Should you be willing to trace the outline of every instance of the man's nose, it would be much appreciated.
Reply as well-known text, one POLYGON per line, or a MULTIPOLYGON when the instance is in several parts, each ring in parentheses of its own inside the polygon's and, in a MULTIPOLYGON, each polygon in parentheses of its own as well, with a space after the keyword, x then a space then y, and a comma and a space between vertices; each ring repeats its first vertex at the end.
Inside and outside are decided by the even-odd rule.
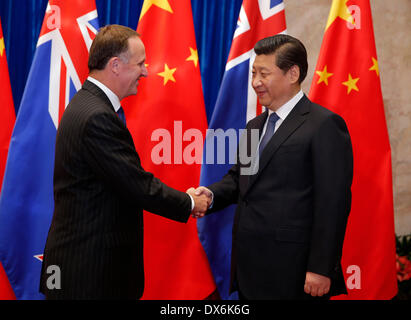
POLYGON ((253 77, 252 80, 252 86, 255 88, 260 86, 261 84, 261 79, 257 76, 255 77, 253 77))
POLYGON ((147 77, 148 75, 148 71, 146 65, 144 64, 142 68, 142 71, 141 76, 143 77, 147 77))

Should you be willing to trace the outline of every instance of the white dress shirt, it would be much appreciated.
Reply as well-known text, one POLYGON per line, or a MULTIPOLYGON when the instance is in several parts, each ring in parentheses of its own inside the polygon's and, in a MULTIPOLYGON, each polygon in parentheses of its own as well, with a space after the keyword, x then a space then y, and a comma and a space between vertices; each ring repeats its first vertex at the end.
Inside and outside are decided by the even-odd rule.
MULTIPOLYGON (((282 123, 286 118, 295 106, 300 100, 303 96, 304 95, 301 89, 296 95, 279 108, 276 112, 279 118, 275 124, 274 133, 276 132, 282 123)), ((259 145, 265 133, 269 117, 274 111, 268 109, 268 116, 263 128, 260 138, 259 145)), ((211 209, 214 203, 214 194, 210 191, 212 195, 212 200, 211 204, 209 207, 211 209)))
MULTIPOLYGON (((275 111, 279 118, 276 123, 275 125, 274 132, 275 133, 291 111, 304 95, 301 89, 296 95, 278 109, 275 111)), ((268 109, 268 116, 263 128, 263 130, 260 138, 260 142, 265 133, 269 117, 274 111, 268 109)))
POLYGON ((91 82, 100 88, 106 95, 110 101, 113 107, 115 112, 117 113, 121 106, 120 101, 118 97, 115 93, 102 83, 94 78, 90 76, 86 79, 91 82))

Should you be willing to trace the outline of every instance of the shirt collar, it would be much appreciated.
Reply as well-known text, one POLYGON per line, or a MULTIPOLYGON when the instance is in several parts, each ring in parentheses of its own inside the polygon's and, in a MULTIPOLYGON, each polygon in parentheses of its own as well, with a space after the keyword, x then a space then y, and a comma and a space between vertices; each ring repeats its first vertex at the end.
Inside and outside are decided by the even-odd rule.
POLYGON ((102 83, 94 78, 90 76, 86 79, 88 80, 97 86, 106 94, 112 105, 116 113, 118 111, 121 106, 120 101, 117 95, 106 86, 102 83))
MULTIPOLYGON (((296 95, 278 109, 275 111, 279 117, 281 120, 285 120, 285 119, 295 106, 300 100, 303 96, 304 95, 301 89, 296 95)), ((274 111, 268 109, 269 113, 268 116, 270 116, 274 111)))

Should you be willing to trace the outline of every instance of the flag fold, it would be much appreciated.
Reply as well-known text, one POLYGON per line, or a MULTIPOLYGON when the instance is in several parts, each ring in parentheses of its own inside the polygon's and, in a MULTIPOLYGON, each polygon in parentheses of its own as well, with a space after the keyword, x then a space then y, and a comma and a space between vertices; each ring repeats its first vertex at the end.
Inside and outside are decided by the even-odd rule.
MULTIPOLYGON (((13 100, 8 69, 6 53, 2 28, 0 19, 0 120, 0 195, 1 193, 1 189, 8 151, 10 141, 15 120, 15 113, 13 100)), ((15 299, 14 294, 2 265, 0 264, 0 299, 15 299)))

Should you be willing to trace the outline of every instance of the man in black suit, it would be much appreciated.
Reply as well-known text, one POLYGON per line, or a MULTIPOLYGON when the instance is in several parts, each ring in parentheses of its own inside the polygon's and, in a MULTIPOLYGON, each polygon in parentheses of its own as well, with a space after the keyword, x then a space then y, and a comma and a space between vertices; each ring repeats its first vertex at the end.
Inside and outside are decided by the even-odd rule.
MULTIPOLYGON (((268 109, 247 123, 247 135, 254 128, 260 133, 259 145, 252 149, 259 159, 256 174, 246 175, 241 173, 245 167, 238 161, 221 180, 209 186, 196 188, 197 194, 206 194, 214 200, 208 214, 234 203, 238 204, 234 220, 231 268, 232 290, 238 289, 242 299, 302 299, 314 297, 328 298, 332 295, 347 293, 340 262, 347 220, 351 205, 351 186, 353 174, 353 161, 351 141, 345 122, 340 116, 310 101, 301 91, 301 84, 307 73, 307 53, 301 41, 287 35, 277 35, 259 41, 255 47, 256 56, 253 66, 252 84, 260 103, 268 109)), ((204 214, 194 214, 200 217, 204 214)))
POLYGON ((63 115, 58 129, 55 154, 54 187, 55 209, 45 248, 41 276, 40 290, 48 299, 138 299, 142 295, 144 287, 143 248, 143 209, 180 222, 187 222, 192 210, 206 211, 208 205, 206 196, 191 195, 172 189, 143 169, 131 136, 124 122, 124 114, 119 101, 127 96, 136 94, 139 79, 148 75, 145 65, 145 48, 138 34, 132 29, 116 25, 109 25, 100 30, 91 46, 88 65, 90 73, 82 88, 72 99, 63 115), (49 278, 56 267, 60 269, 58 287, 49 278))

